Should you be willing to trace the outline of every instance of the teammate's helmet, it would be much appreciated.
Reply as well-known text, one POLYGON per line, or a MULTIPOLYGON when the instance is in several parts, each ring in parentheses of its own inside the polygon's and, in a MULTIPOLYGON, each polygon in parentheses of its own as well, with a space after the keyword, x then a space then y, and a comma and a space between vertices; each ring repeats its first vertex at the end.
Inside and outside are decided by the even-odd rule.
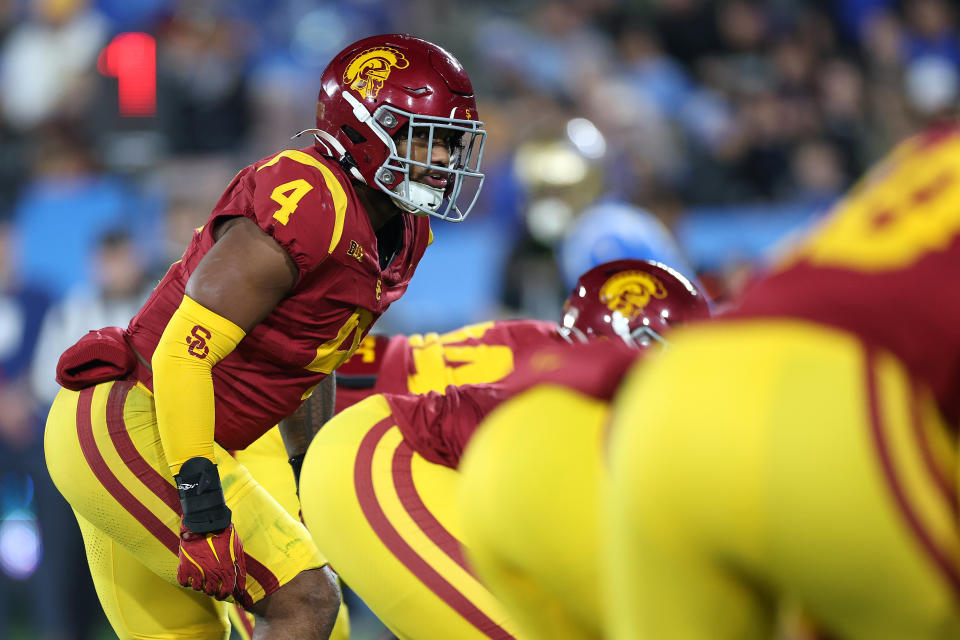
POLYGON ((348 46, 334 58, 322 74, 317 111, 317 141, 327 154, 337 158, 356 179, 385 191, 399 207, 412 213, 432 215, 446 220, 459 221, 466 217, 475 202, 484 178, 480 170, 485 133, 479 120, 472 85, 464 69, 452 55, 437 45, 408 35, 390 34, 365 38, 348 46), (403 157, 398 154, 395 136, 399 133, 412 137, 422 135, 431 150, 435 139, 453 139, 448 167, 412 160, 410 143, 403 157), (415 165, 449 175, 445 189, 410 181, 410 170, 415 165), (463 208, 457 202, 467 182, 475 186, 471 201, 463 208))
POLYGON ((644 348, 654 343, 667 344, 664 335, 672 326, 710 316, 707 300, 686 277, 664 264, 645 260, 623 259, 600 264, 581 275, 564 305, 560 331, 565 335, 584 341, 592 337, 604 337, 622 339, 633 346, 644 348))

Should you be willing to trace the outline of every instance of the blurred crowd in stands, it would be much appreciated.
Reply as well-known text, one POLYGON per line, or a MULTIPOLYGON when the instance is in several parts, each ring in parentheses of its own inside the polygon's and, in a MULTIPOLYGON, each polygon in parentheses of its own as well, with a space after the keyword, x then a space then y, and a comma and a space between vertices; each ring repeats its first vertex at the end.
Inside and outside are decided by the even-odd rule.
POLYGON ((154 283, 179 255, 237 169, 279 149, 308 146, 310 137, 290 138, 313 125, 318 76, 329 59, 347 43, 368 34, 399 31, 427 38, 454 52, 472 76, 489 139, 483 166, 488 176, 477 206, 464 225, 433 224, 436 239, 406 296, 379 324, 380 331, 440 330, 496 316, 554 317, 576 274, 599 262, 623 256, 658 257, 697 277, 718 305, 737 292, 773 245, 817 218, 867 167, 902 137, 951 115, 960 90, 958 6, 945 0, 489 0, 0 0, 0 637, 11 618, 32 630, 27 637, 84 638, 99 619, 71 516, 43 473, 42 419, 57 388, 53 378, 58 355, 90 328, 126 324, 154 283), (118 112, 118 79, 105 74, 104 47, 124 32, 145 32, 156 41, 156 115, 124 118, 118 112))

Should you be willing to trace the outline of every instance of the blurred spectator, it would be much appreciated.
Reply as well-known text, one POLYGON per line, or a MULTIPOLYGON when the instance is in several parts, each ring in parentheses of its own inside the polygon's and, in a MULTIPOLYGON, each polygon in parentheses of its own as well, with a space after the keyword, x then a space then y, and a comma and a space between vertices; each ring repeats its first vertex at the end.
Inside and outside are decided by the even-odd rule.
POLYGON ((28 385, 29 366, 38 340, 38 331, 50 304, 49 296, 34 283, 28 284, 20 280, 15 271, 15 253, 9 225, 0 225, 0 398, 0 441, 5 451, 22 450, 34 444, 39 436, 39 430, 34 422, 35 406, 34 396, 28 385))
POLYGON ((940 56, 954 65, 960 64, 960 41, 957 36, 954 9, 943 0, 909 0, 904 3, 904 9, 909 27, 906 39, 906 52, 909 60, 927 56, 940 56))
POLYGON ((43 322, 33 363, 32 382, 36 393, 47 407, 60 389, 55 380, 56 364, 63 351, 89 331, 108 326, 126 326, 142 305, 149 294, 152 284, 146 277, 146 263, 132 239, 124 230, 110 230, 99 238, 92 260, 92 283, 75 288, 60 302, 53 307, 43 322))
POLYGON ((837 0, 833 2, 841 31, 848 41, 855 43, 861 42, 868 24, 873 20, 876 15, 889 11, 894 6, 894 0, 837 0))
POLYGON ((30 11, 28 20, 19 24, 10 32, 0 54, 0 106, 4 117, 9 124, 21 130, 33 128, 54 117, 78 113, 86 96, 84 77, 92 73, 93 63, 106 38, 109 27, 103 17, 89 7, 89 0, 31 0, 28 4, 30 11))
POLYGON ((119 177, 101 173, 97 168, 92 148, 77 124, 64 122, 48 124, 39 135, 34 148, 33 174, 14 209, 14 220, 20 259, 20 269, 26 278, 41 283, 57 297, 64 295, 68 290, 87 281, 88 275, 83 266, 91 263, 91 254, 98 237, 109 229, 124 226, 135 231, 143 247, 150 247, 156 235, 158 223, 156 207, 138 197, 128 183, 119 177))
POLYGON ((671 58, 665 55, 656 36, 648 29, 627 26, 618 38, 618 47, 625 74, 650 100, 662 114, 668 115, 678 113, 690 97, 693 86, 684 68, 671 58))
POLYGON ((0 221, 8 222, 13 214, 13 206, 19 197, 25 177, 24 170, 26 162, 28 145, 27 137, 9 126, 5 120, 0 119, 0 221))
POLYGON ((729 90, 742 92, 750 94, 762 91, 768 88, 773 79, 771 61, 765 53, 764 48, 768 41, 767 18, 761 5, 744 0, 730 0, 719 5, 717 20, 719 35, 723 46, 720 52, 706 60, 715 65, 711 73, 716 75, 719 82, 729 90))
POLYGON ((879 11, 873 14, 865 26, 861 56, 865 66, 865 76, 869 84, 866 89, 869 98, 868 107, 873 118, 867 150, 869 159, 878 157, 898 140, 909 134, 915 127, 903 88, 904 62, 906 58, 906 38, 900 17, 891 11, 879 11))
POLYGON ((173 16, 159 31, 158 46, 158 116, 162 131, 172 153, 191 153, 239 149, 243 145, 250 126, 250 108, 245 71, 249 27, 244 23, 232 21, 202 3, 182 2, 173 16))
MULTIPOLYGON (((568 287, 562 280, 554 250, 566 230, 581 211, 612 187, 614 173, 608 141, 593 122, 583 117, 554 123, 553 128, 543 130, 540 135, 515 146, 513 157, 513 173, 523 190, 522 225, 513 236, 511 246, 503 267, 501 301, 507 313, 526 317, 553 318, 560 303, 568 292, 568 287)), ((604 118, 621 118, 622 126, 627 127, 626 107, 605 104, 604 118)))
POLYGON ((118 31, 139 31, 148 30, 154 21, 161 17, 171 3, 170 0, 96 0, 97 8, 113 25, 118 31))
POLYGON ((13 634, 12 621, 29 622, 40 638, 70 638, 72 630, 68 582, 62 579, 64 567, 68 566, 70 549, 62 532, 72 516, 46 476, 44 460, 41 416, 44 408, 37 400, 29 384, 30 368, 38 338, 38 331, 49 306, 49 298, 40 287, 21 281, 15 271, 14 249, 9 225, 0 225, 0 636, 9 637, 13 634))
POLYGON ((162 277, 173 262, 180 259, 195 230, 206 222, 214 205, 221 196, 225 185, 229 184, 236 172, 236 166, 229 156, 219 154, 181 156, 156 168, 143 185, 143 190, 166 203, 162 224, 162 231, 152 240, 157 250, 155 255, 149 256, 148 270, 154 282, 162 277))
POLYGON ((957 66, 945 58, 931 55, 916 58, 910 62, 905 70, 905 91, 909 105, 920 122, 931 123, 946 120, 955 116, 957 102, 960 95, 960 77, 957 66))
POLYGON ((715 8, 717 3, 706 0, 656 0, 654 4, 654 26, 662 41, 667 52, 689 68, 693 68, 700 59, 715 52, 719 45, 716 27, 715 8))
POLYGON ((898 76, 899 71, 906 56, 906 48, 905 37, 900 19, 896 14, 890 11, 875 11, 863 26, 862 35, 862 56, 869 78, 874 81, 888 83, 898 76))
POLYGON ((867 114, 864 96, 864 81, 861 71, 852 61, 842 58, 834 58, 821 64, 819 70, 819 105, 822 116, 822 131, 825 137, 832 141, 842 155, 842 171, 851 179, 863 172, 869 162, 870 154, 871 121, 867 114))
POLYGON ((794 202, 806 204, 825 209, 839 196, 850 179, 846 170, 841 148, 827 140, 812 139, 802 143, 795 148, 790 160, 790 174, 791 182, 783 197, 794 202))
POLYGON ((524 23, 496 18, 485 21, 479 29, 477 45, 486 59, 481 62, 489 65, 488 72, 496 71, 511 90, 521 93, 532 90, 574 98, 585 90, 581 83, 585 77, 604 75, 611 66, 613 47, 609 40, 591 20, 589 4, 549 0, 545 2, 532 4, 529 19, 524 23))

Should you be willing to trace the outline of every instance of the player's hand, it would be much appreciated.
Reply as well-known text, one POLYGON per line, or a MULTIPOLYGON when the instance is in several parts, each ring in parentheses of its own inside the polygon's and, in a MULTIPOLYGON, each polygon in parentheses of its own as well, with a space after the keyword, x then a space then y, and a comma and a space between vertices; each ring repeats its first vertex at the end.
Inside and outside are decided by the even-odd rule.
POLYGON ((246 582, 246 571, 243 547, 232 523, 227 528, 217 532, 197 534, 181 524, 178 571, 177 578, 180 585, 202 592, 219 600, 235 595, 238 603, 246 604, 250 597, 245 592, 246 582))

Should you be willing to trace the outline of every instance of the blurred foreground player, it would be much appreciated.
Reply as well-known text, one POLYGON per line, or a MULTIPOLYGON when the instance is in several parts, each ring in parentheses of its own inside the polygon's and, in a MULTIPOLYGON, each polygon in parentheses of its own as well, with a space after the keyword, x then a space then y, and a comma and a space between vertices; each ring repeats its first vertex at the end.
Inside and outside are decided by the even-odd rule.
MULTIPOLYGON (((478 423, 494 405, 518 390, 517 376, 537 380, 537 374, 571 377, 584 384, 595 384, 604 377, 596 372, 550 368, 555 356, 543 350, 583 347, 570 335, 607 337, 590 342, 631 359, 640 352, 634 346, 658 341, 664 326, 706 313, 706 304, 689 282, 665 266, 643 261, 626 260, 605 264, 584 275, 565 307, 565 329, 530 335, 507 346, 488 339, 512 324, 508 322, 468 328, 427 342, 436 346, 436 354, 425 354, 412 347, 414 370, 400 369, 407 384, 442 384, 451 376, 473 371, 477 378, 446 388, 446 395, 376 394, 339 414, 319 432, 305 461, 300 486, 304 518, 317 544, 344 579, 399 638, 518 638, 514 623, 466 563, 462 548, 463 533, 457 510, 460 455, 478 423), (512 372, 518 364, 533 361, 534 373, 512 372), (495 384, 475 386, 463 383, 486 381, 495 384)), ((392 365, 388 346, 380 376, 386 378, 392 365)))
MULTIPOLYGON (((279 152, 240 171, 178 262, 174 264, 127 329, 110 328, 91 333, 62 356, 57 376, 63 387, 50 412, 45 439, 48 468, 57 486, 74 509, 83 532, 94 582, 108 617, 119 637, 226 637, 226 598, 257 614, 257 638, 323 638, 329 635, 340 601, 334 577, 303 526, 286 512, 225 450, 246 447, 315 392, 324 416, 332 414, 333 371, 355 351, 372 324, 404 291, 431 238, 428 216, 460 221, 470 209, 457 203, 466 181, 482 182, 478 168, 484 139, 470 82, 459 63, 442 48, 407 35, 386 35, 360 40, 338 54, 321 76, 315 146, 279 152)), ((303 421, 289 422, 304 429, 283 434, 294 464, 298 464, 313 434, 303 421)))
POLYGON ((770 274, 747 291, 738 309, 725 320, 676 332, 671 352, 631 373, 616 402, 610 449, 613 481, 609 503, 608 594, 613 604, 606 637, 617 640, 642 637, 684 640, 769 638, 778 601, 793 598, 832 636, 856 640, 960 638, 960 534, 957 517, 956 433, 960 407, 960 298, 954 290, 960 274, 960 129, 951 125, 906 140, 843 199, 823 223, 770 274))
MULTIPOLYGON (((529 364, 540 372, 541 383, 503 403, 481 425, 465 452, 460 465, 460 490, 456 498, 467 559, 480 579, 510 614, 525 638, 564 640, 602 638, 602 614, 600 509, 609 405, 624 372, 610 354, 587 348, 535 355, 529 364), (593 388, 589 393, 575 387, 575 381, 592 380, 593 388)), ((598 317, 635 317, 651 340, 634 346, 666 345, 671 327, 710 317, 706 302, 691 283, 674 273, 681 287, 645 287, 639 283, 667 281, 652 274, 606 271, 600 266, 583 275, 574 287, 574 293, 584 292, 567 311, 598 317), (613 289, 631 292, 612 299, 602 294, 613 289)), ((660 356, 662 348, 644 352, 643 361, 660 356)))

